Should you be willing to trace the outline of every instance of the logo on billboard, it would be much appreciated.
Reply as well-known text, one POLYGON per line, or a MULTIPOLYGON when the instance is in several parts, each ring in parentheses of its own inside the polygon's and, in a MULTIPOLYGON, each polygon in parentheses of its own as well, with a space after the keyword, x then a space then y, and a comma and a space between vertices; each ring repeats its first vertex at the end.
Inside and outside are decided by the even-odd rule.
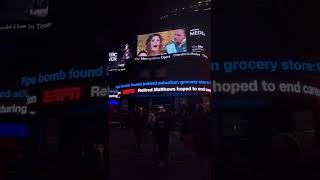
POLYGON ((203 52, 204 50, 204 49, 203 45, 193 45, 192 48, 192 52, 203 52))
POLYGON ((136 92, 136 90, 134 89, 124 89, 122 92, 123 95, 135 94, 136 92))
POLYGON ((116 98, 116 99, 120 98, 121 92, 122 91, 114 90, 109 90, 109 98, 116 98))
POLYGON ((117 59, 118 53, 116 52, 109 52, 109 62, 117 61, 117 59))
POLYGON ((206 36, 205 32, 199 29, 191 29, 190 32, 190 36, 206 36))
POLYGON ((70 101, 76 101, 80 100, 81 90, 81 88, 79 87, 74 87, 70 88, 67 88, 51 90, 44 91, 42 101, 44 103, 62 102, 69 100, 70 101))

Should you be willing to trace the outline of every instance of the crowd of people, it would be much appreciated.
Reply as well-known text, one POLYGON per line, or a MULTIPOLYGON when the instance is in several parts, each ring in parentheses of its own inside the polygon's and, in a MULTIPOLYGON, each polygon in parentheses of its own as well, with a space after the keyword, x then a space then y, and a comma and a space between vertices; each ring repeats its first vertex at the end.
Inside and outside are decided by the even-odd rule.
POLYGON ((199 174, 205 176, 201 179, 208 179, 209 175, 211 171, 210 167, 210 152, 209 115, 210 111, 208 105, 199 103, 192 107, 186 106, 178 110, 176 110, 169 106, 160 106, 152 108, 148 110, 142 105, 136 106, 130 114, 129 112, 129 124, 131 124, 135 137, 135 151, 139 153, 144 151, 143 147, 142 147, 144 136, 151 135, 152 139, 152 146, 155 163, 159 167, 165 167, 170 161, 170 151, 169 147, 170 141, 170 134, 173 133, 179 134, 179 138, 184 146, 184 158, 190 158, 194 157, 198 159, 199 174))

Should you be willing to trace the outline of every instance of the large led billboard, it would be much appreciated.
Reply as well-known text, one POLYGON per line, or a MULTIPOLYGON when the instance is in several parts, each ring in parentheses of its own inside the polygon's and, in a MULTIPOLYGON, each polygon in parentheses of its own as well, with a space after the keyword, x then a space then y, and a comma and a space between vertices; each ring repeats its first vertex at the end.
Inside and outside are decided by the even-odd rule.
POLYGON ((209 53, 208 41, 211 41, 206 36, 205 30, 201 28, 180 28, 176 29, 139 35, 137 37, 137 51, 135 60, 159 60, 170 59, 175 57, 184 56, 196 56, 208 59, 209 53))
POLYGON ((178 53, 183 52, 187 52, 187 36, 186 29, 178 29, 174 30, 166 31, 155 33, 140 35, 138 35, 137 46, 137 55, 138 57, 149 56, 156 56, 160 55, 178 53))

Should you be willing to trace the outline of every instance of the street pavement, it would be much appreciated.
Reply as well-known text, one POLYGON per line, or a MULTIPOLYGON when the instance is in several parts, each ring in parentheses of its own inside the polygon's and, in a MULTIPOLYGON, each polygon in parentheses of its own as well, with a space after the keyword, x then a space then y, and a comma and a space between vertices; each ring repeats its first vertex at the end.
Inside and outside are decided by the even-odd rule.
POLYGON ((142 153, 134 152, 134 135, 132 129, 126 129, 112 128, 110 135, 110 151, 111 149, 110 157, 111 161, 110 162, 111 167, 110 170, 110 174, 111 180, 122 180, 129 179, 133 180, 137 179, 142 180, 174 180, 172 179, 179 180, 181 179, 186 180, 196 180, 196 158, 191 158, 185 159, 183 152, 183 142, 179 140, 179 135, 172 133, 170 137, 170 146, 169 144, 170 157, 171 157, 166 167, 157 167, 154 162, 152 147, 151 134, 146 134, 143 139, 142 153))

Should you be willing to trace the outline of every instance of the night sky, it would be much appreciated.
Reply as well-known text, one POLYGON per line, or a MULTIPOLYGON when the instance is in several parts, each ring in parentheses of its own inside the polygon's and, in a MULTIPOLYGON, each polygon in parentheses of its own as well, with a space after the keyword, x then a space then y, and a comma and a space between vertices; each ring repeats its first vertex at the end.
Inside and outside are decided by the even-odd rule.
MULTIPOLYGON (((41 32, 0 32, 0 55, 1 59, 0 74, 1 88, 15 84, 19 76, 25 72, 55 70, 61 67, 66 67, 90 64, 105 63, 104 52, 105 47, 111 47, 124 40, 148 26, 152 26, 161 14, 172 7, 181 6, 193 0, 165 1, 136 0, 132 1, 106 0, 92 0, 85 2, 73 1, 57 1, 51 4, 50 19, 55 24, 51 29, 41 32)), ((213 53, 218 57, 286 57, 290 56, 297 57, 319 57, 320 53, 319 49, 320 31, 317 18, 319 14, 315 4, 310 2, 288 1, 274 1, 252 0, 244 1, 231 0, 214 2, 213 20, 214 24, 213 53)))

